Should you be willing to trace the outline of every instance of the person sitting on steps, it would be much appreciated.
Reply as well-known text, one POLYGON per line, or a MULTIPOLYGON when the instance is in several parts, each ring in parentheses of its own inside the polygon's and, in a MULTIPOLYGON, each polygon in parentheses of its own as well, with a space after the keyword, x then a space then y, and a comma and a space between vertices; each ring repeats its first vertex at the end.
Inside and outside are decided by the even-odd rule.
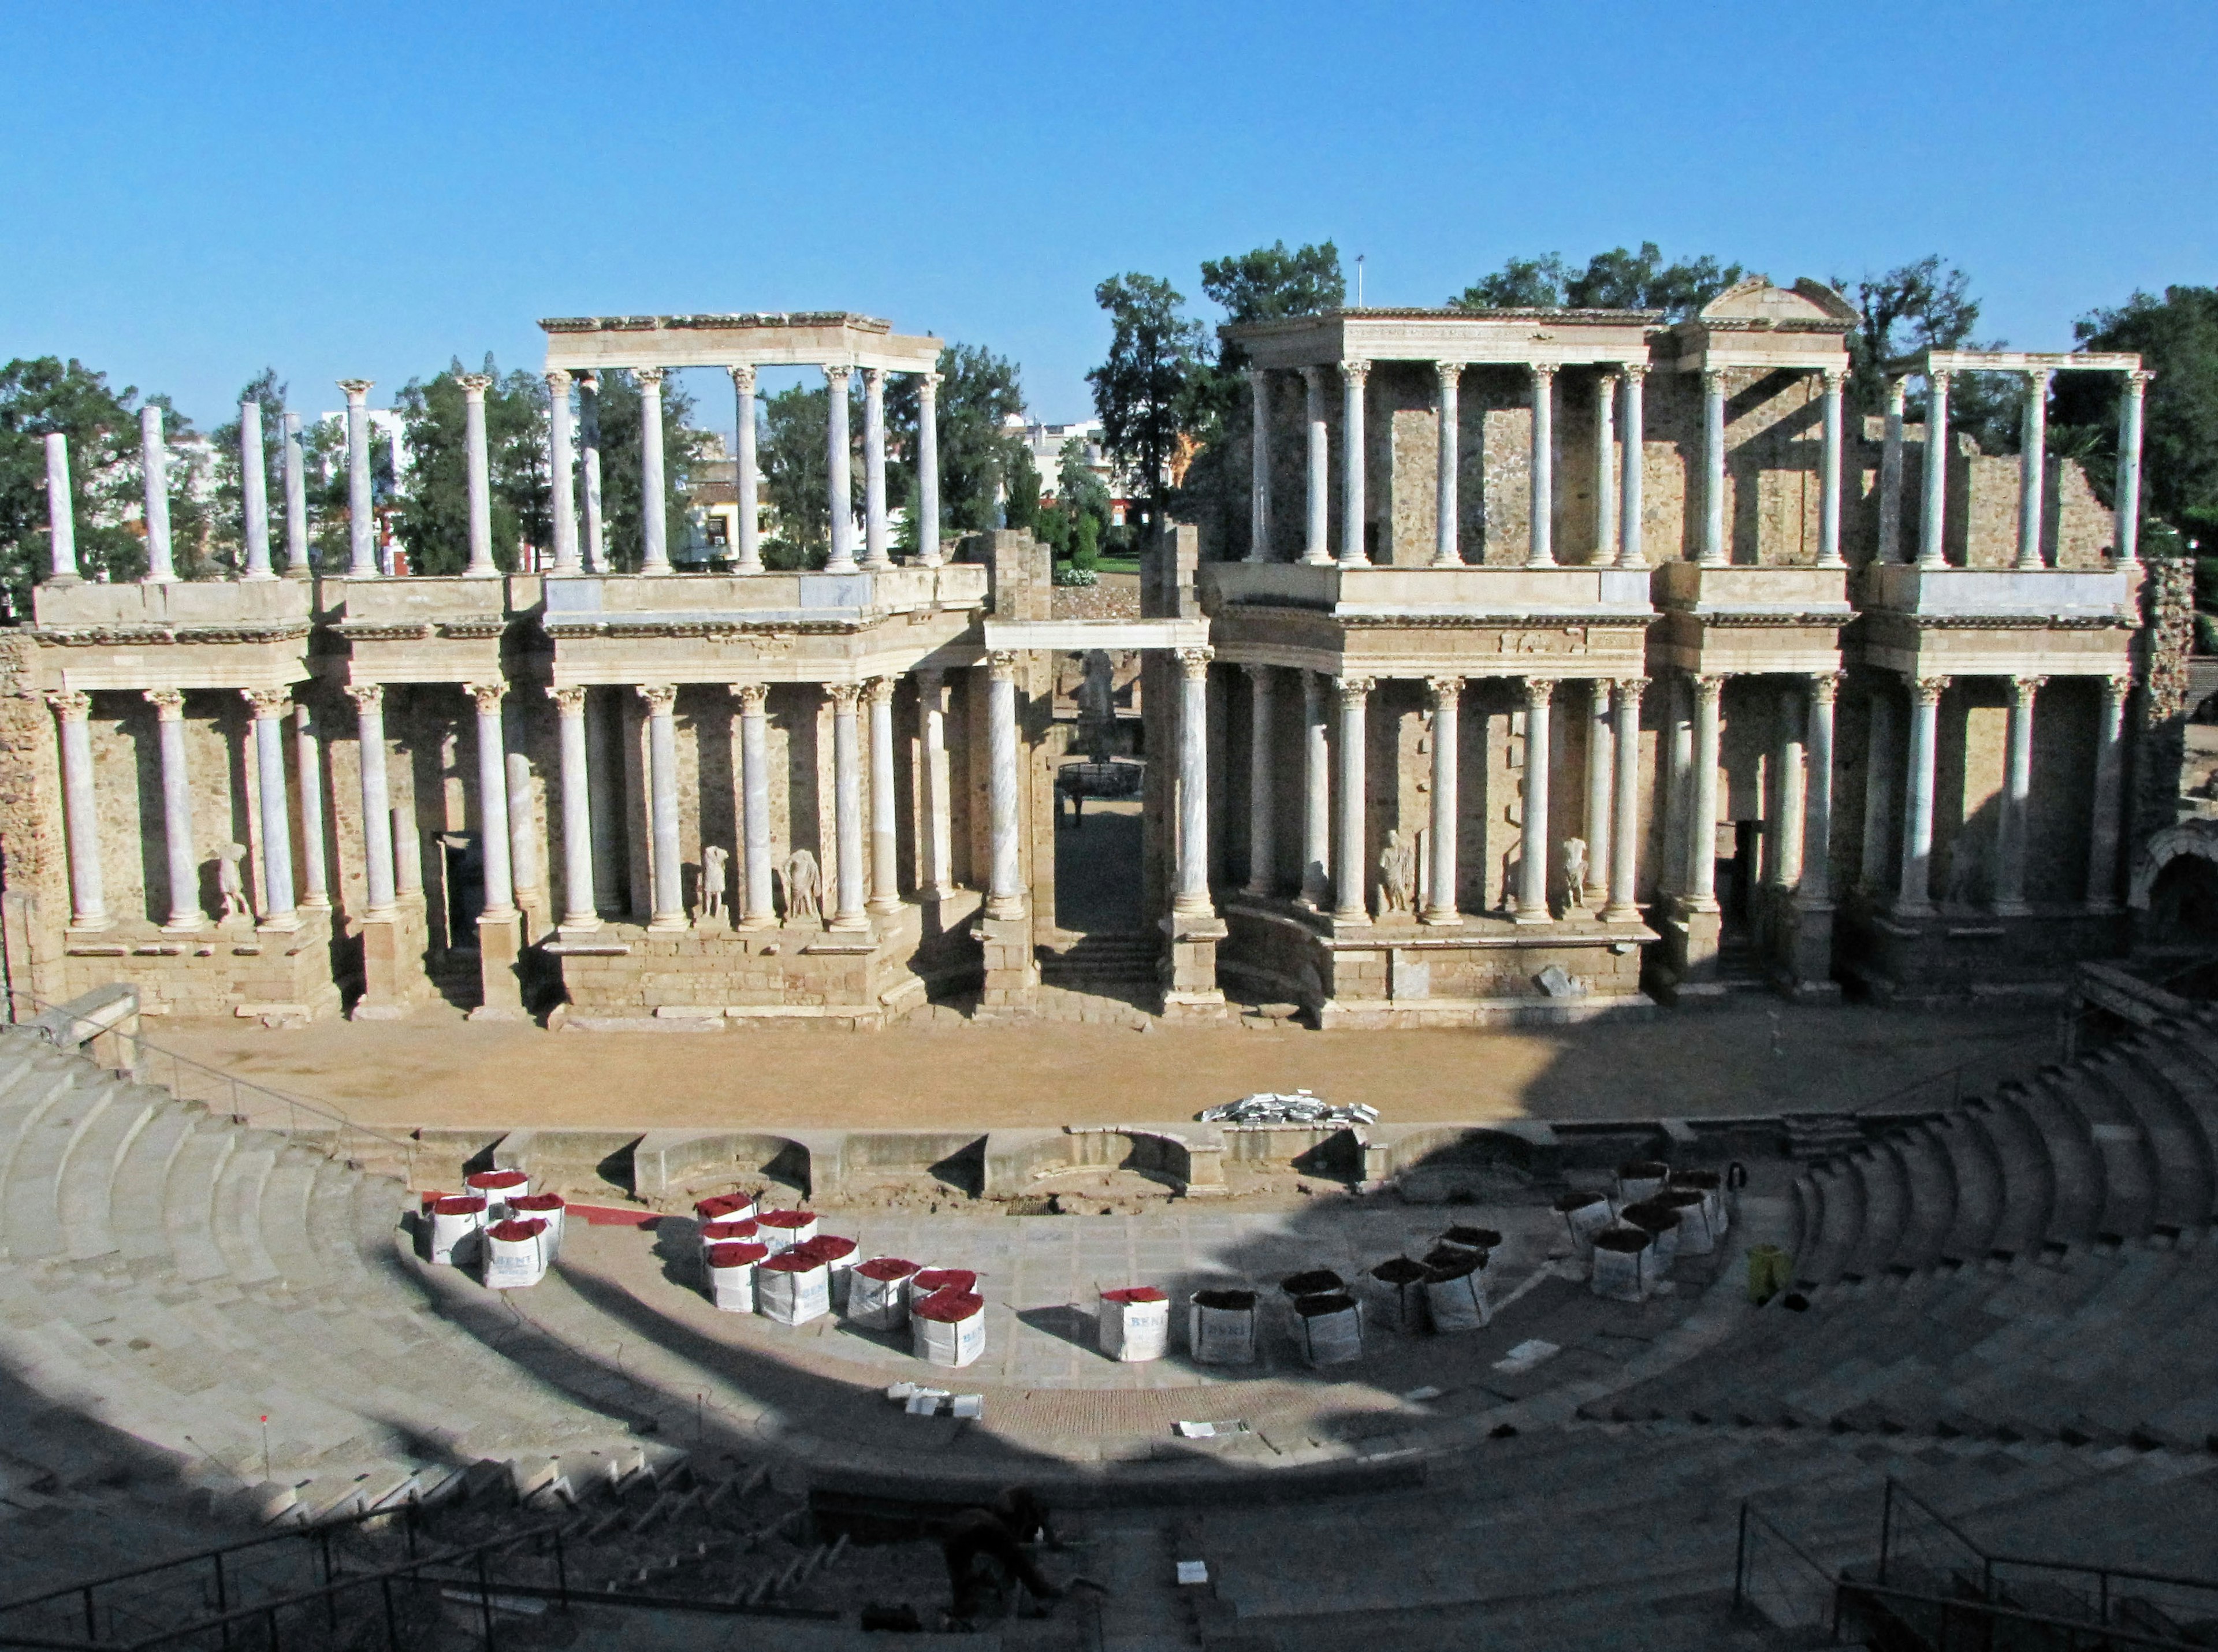
POLYGON ((972 1627, 988 1605, 988 1591, 1000 1584, 1019 1586, 1042 1606, 1065 1599, 1069 1588, 1086 1587, 1106 1593, 1101 1585, 1086 1578, 1074 1579, 1069 1586, 1057 1586, 1044 1576, 1025 1547, 1042 1539, 1051 1551, 1067 1548, 1054 1531, 1045 1508, 1027 1488, 1007 1488, 988 1503, 957 1510, 940 1526, 940 1541, 951 1587, 951 1627, 972 1627), (991 1562, 991 1573, 981 1562, 991 1562))

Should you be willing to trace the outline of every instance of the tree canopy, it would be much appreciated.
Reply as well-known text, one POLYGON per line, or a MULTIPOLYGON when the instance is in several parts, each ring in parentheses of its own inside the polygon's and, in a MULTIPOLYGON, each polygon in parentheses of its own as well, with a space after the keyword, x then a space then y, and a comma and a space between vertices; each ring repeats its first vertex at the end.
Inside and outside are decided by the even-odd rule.
MULTIPOLYGON (((2147 502, 2151 513, 2208 543, 2218 541, 2218 287, 2170 286, 2160 297, 2137 290, 2121 306, 2091 311, 2074 325, 2079 348, 2089 351, 2135 351, 2155 376, 2145 394, 2143 461, 2147 502)), ((2081 433, 2079 444, 2088 454, 2115 459, 2120 384, 2114 374, 2066 374, 2054 381, 2052 440, 2081 433)), ((2091 477, 2106 497, 2113 484, 2109 466, 2090 466, 2091 477)))
MULTIPOLYGON (((1347 290, 1336 247, 1330 240, 1288 251, 1282 239, 1267 247, 1203 263, 1200 267, 1202 294, 1225 311, 1226 325, 1237 325, 1320 312, 1342 306, 1347 290)), ((1244 364, 1244 356, 1234 343, 1220 343, 1216 366, 1229 373, 1244 364)))
MULTIPOLYGON (((1006 427, 1005 420, 1026 411, 1019 369, 1013 362, 983 347, 952 343, 944 346, 937 368, 941 377, 936 404, 942 531, 957 535, 987 530, 996 525, 995 502, 1024 447, 1021 438, 1006 427)), ((905 503, 912 522, 903 535, 913 549, 915 514, 920 504, 914 466, 920 403, 914 375, 903 374, 891 379, 885 396, 889 442, 888 498, 905 503)))
MULTIPOLYGON (((11 360, 0 371, 0 581, 13 612, 28 611, 29 586, 46 579, 52 566, 44 436, 56 431, 68 437, 74 534, 79 567, 90 576, 123 579, 138 578, 146 569, 143 529, 134 529, 142 486, 135 387, 112 389, 104 375, 77 361, 47 357, 11 360)), ((172 492, 190 498, 182 477, 172 477, 172 492)), ((172 435, 190 429, 182 419, 169 425, 172 435)), ((179 512, 188 528, 194 519, 189 510, 179 512)))
POLYGON ((1663 311, 1670 320, 1685 319, 1747 274, 1739 263, 1722 263, 1709 255, 1666 263, 1657 243, 1643 242, 1637 252, 1621 246, 1592 255, 1583 269, 1574 270, 1558 252, 1507 260, 1500 270, 1480 279, 1448 300, 1452 306, 1472 310, 1547 307, 1650 309, 1663 311))
MULTIPOLYGON (((460 574, 468 563, 467 395, 460 380, 468 370, 455 358, 447 369, 428 381, 410 380, 394 399, 402 415, 411 458, 406 492, 396 529, 414 572, 427 575, 460 574)), ((542 377, 520 369, 501 376, 490 353, 478 370, 494 381, 485 394, 493 548, 496 564, 510 572, 523 566, 522 548, 547 546, 551 540, 551 498, 546 452, 548 391, 542 377)), ((608 425, 604 391, 602 424, 605 449, 608 425)))
POLYGON ((1166 281, 1134 271, 1099 283, 1095 300, 1111 316, 1112 340, 1106 361, 1088 373, 1106 446, 1119 463, 1137 473, 1150 499, 1149 521, 1159 524, 1169 490, 1168 467, 1180 435, 1190 428, 1195 410, 1193 378, 1206 360, 1207 346, 1201 325, 1183 312, 1184 297, 1166 281))

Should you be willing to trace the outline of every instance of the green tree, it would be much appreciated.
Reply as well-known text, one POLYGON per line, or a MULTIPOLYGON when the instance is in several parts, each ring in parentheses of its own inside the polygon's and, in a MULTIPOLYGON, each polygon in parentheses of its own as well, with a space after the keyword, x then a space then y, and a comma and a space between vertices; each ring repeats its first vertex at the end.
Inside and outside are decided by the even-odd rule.
MULTIPOLYGON (((1023 447, 1021 436, 1007 428, 1006 420, 1025 412, 1019 369, 1013 362, 982 347, 951 343, 943 348, 937 368, 941 378, 936 401, 941 523, 944 535, 982 531, 995 526, 995 499, 1023 447)), ((914 471, 920 403, 914 374, 893 376, 885 393, 889 443, 889 498, 905 501, 913 525, 903 529, 903 548, 915 548, 914 525, 919 498, 914 471)))
MULTIPOLYGON (((2004 341, 1974 339, 1981 306, 1972 292, 1968 275, 1933 254, 1925 258, 1852 282, 1836 276, 1831 284, 1859 308, 1861 320, 1847 338, 1852 368, 1851 387, 1859 405, 1873 412, 1884 408, 1886 362, 1928 349, 1973 350, 2002 349, 2004 341)), ((2017 383, 2005 374, 1959 374, 1950 382, 1949 424, 1953 430, 1970 433, 1986 453, 2014 451, 2022 407, 2017 383)), ((1911 422, 1922 423, 1922 408, 1914 399, 1906 411, 1911 422)))
POLYGON ((251 401, 260 406, 263 475, 269 515, 273 568, 284 566, 284 486, 282 478, 282 432, 288 387, 267 366, 245 385, 233 403, 233 416, 208 434, 213 453, 213 501, 195 552, 193 577, 234 577, 246 566, 241 439, 242 422, 236 409, 251 401))
MULTIPOLYGON (((610 563, 616 572, 635 572, 643 558, 643 534, 641 445, 642 399, 632 374, 623 369, 601 372, 598 400, 602 458, 604 520, 610 563)), ((680 379, 672 374, 662 381, 666 520, 674 540, 682 531, 691 507, 692 475, 713 447, 713 435, 691 426, 694 402, 680 379)))
POLYGON ((1108 486, 1094 472, 1088 459, 1088 445, 1083 436, 1074 435, 1066 438, 1059 449, 1056 491, 1059 504, 1075 518, 1094 517, 1098 530, 1108 525, 1113 515, 1113 502, 1108 486))
POLYGON ((1090 512, 1081 512, 1076 516, 1069 555, 1072 565, 1082 570, 1090 570, 1095 566, 1099 557, 1100 531, 1095 517, 1090 512))
POLYGON ((1561 307, 1661 310, 1672 320, 1685 319, 1744 276, 1744 267, 1705 256, 1666 263, 1657 243, 1643 242, 1637 252, 1621 246, 1591 256, 1583 269, 1575 273, 1558 253, 1507 260, 1500 270, 1484 277, 1449 300, 1453 306, 1467 309, 1561 307))
POLYGON ((46 579, 51 568, 44 437, 52 431, 68 436, 74 535, 79 568, 90 577, 132 579, 146 572, 143 528, 133 529, 133 518, 144 519, 135 388, 111 389, 104 374, 77 362, 49 357, 10 360, 0 371, 0 586, 13 613, 28 613, 29 586, 46 579))
POLYGON ((1007 527, 1012 529, 1032 529, 1041 510, 1041 479, 1027 448, 1018 444, 1011 456, 1005 485, 1004 519, 1007 527))
POLYGON ((1135 272, 1106 279, 1096 287, 1095 300, 1111 317, 1112 335, 1107 358, 1087 375, 1104 430, 1105 445, 1121 464, 1137 472, 1149 498, 1149 522, 1160 528, 1169 497, 1168 463, 1193 418, 1196 370, 1205 360, 1205 343, 1200 325, 1183 312, 1184 298, 1166 281, 1135 272))
MULTIPOLYGON (((1318 313, 1341 306, 1345 301, 1346 286, 1336 247, 1331 240, 1288 251, 1282 239, 1271 246, 1201 263, 1201 291, 1225 311, 1228 325, 1318 313)), ((1217 368, 1228 374, 1245 365, 1245 355, 1230 341, 1219 343, 1217 368)))
POLYGON ((758 438, 759 464, 777 527, 762 548, 765 566, 785 571, 821 567, 828 559, 827 440, 828 385, 797 385, 762 399, 763 429, 758 438))
MULTIPOLYGON (((427 381, 411 380, 395 399, 402 415, 412 463, 396 530, 414 571, 424 575, 458 575, 468 563, 467 394, 460 381, 466 370, 456 358, 446 370, 427 381)), ((485 395, 490 515, 494 560, 505 571, 523 566, 524 546, 545 546, 551 538, 551 500, 544 451, 547 411, 544 381, 520 370, 501 377, 490 353, 479 370, 495 381, 485 395)))
MULTIPOLYGON (((2119 307, 2091 311, 2075 324, 2075 335, 2083 351, 2135 351, 2155 375, 2146 393, 2143 434, 2144 492, 2150 513, 2178 526, 2203 546, 2218 546, 2218 287, 2169 286, 2161 297, 2137 290, 2119 307)), ((2106 500, 2113 490, 2120 383, 2116 375, 2080 373, 2059 375, 2053 399, 2052 440, 2112 462, 2090 466, 2091 476, 2106 500)))

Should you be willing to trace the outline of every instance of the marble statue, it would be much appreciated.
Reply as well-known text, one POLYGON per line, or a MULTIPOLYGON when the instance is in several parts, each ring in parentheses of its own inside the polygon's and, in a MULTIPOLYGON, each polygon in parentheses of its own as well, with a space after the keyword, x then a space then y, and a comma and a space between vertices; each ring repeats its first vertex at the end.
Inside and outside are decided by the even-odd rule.
POLYGON ((1583 911, 1585 907, 1585 894, 1589 869, 1589 854, 1587 843, 1579 837, 1570 837, 1564 840, 1563 847, 1564 871, 1567 888, 1566 907, 1583 911))
POLYGON ((1107 650, 1092 649, 1083 655, 1083 677, 1075 694, 1081 739, 1089 761, 1099 763, 1108 762, 1112 755, 1115 715, 1112 661, 1107 650))
POLYGON ((721 845, 709 845, 703 850, 703 873, 700 917, 703 922, 718 922, 725 918, 725 893, 728 853, 721 845))
POLYGON ((1379 916, 1397 913, 1406 913, 1411 911, 1415 867, 1415 845, 1403 844, 1398 829, 1390 829, 1379 857, 1379 916))
POLYGON ((220 921, 251 920, 251 915, 246 900, 241 864, 247 852, 245 846, 234 842, 223 845, 217 854, 217 882, 222 908, 220 921))
POLYGON ((795 850, 787 861, 785 870, 787 907, 785 917, 788 923, 812 923, 821 921, 821 875, 815 857, 806 847, 795 850))

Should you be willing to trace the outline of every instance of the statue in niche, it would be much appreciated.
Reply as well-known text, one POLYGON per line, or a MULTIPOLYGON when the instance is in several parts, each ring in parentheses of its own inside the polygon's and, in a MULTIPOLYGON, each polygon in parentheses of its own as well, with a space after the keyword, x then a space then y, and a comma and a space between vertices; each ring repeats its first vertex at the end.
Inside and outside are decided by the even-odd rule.
POLYGON ((785 867, 786 900, 785 920, 789 923, 821 923, 821 875, 816 859, 807 848, 798 848, 790 856, 785 867))
POLYGON ((726 917, 725 892, 728 852, 720 845, 710 845, 703 847, 702 894, 699 918, 703 923, 715 924, 722 922, 726 917))
POLYGON ((1397 913, 1407 915, 1411 910, 1416 857, 1414 845, 1403 844, 1397 827, 1388 832, 1379 861, 1379 914, 1381 918, 1397 913))
POLYGON ((1517 911, 1522 865, 1521 844, 1513 843, 1502 856, 1502 889, 1501 909, 1505 915, 1514 916, 1517 911))
POLYGON ((220 922, 251 921, 251 915, 247 903, 244 884, 242 864, 247 852, 246 847, 235 842, 223 845, 217 853, 217 884, 222 907, 220 922))
POLYGON ((1113 667, 1110 654, 1104 649, 1092 649, 1083 655, 1083 675, 1075 696, 1078 706, 1081 742, 1089 761, 1102 764, 1110 760, 1113 752, 1115 720, 1113 667))
POLYGON ((1564 873, 1567 888, 1566 903, 1567 910, 1586 910, 1585 892, 1589 870, 1589 854, 1587 843, 1579 837, 1569 837, 1564 841, 1563 849, 1564 873))
POLYGON ((1977 900, 1982 886, 1980 846, 1967 832, 1959 832, 1950 847, 1949 872, 1943 898, 1944 905, 1969 906, 1977 900))

